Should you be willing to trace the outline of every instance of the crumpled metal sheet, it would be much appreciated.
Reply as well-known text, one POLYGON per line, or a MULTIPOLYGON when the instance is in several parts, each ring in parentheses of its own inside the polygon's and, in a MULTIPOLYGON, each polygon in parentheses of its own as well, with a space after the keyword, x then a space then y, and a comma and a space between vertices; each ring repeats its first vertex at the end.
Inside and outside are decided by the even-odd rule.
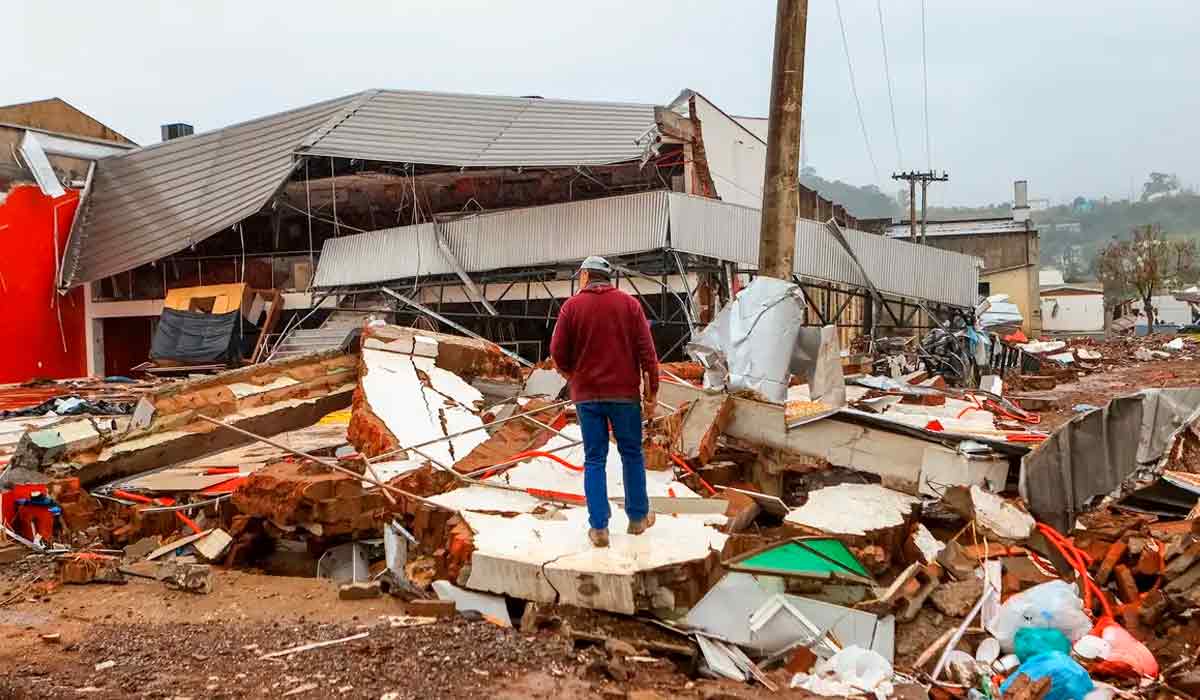
POLYGON ((783 280, 760 276, 739 293, 687 347, 688 353, 705 368, 705 387, 712 390, 751 391, 770 402, 785 403, 790 377, 794 374, 807 377, 814 400, 823 400, 837 406, 844 405, 844 383, 842 379, 836 329, 803 328, 804 296, 798 285, 783 280))
POLYGON ((1065 532, 1072 528, 1078 515, 1086 510, 1094 499, 1112 493, 1141 468, 1158 462, 1178 429, 1200 414, 1200 388, 1153 389, 1114 399, 1106 406, 1080 415, 1063 427, 1022 460, 1020 479, 1020 493, 1036 518, 1065 532))
POLYGON ((1151 464, 1159 461, 1172 442, 1174 437, 1181 428, 1200 418, 1200 388, 1181 388, 1177 389, 1154 389, 1141 392, 1146 398, 1143 410, 1145 415, 1139 443, 1138 460, 1141 464, 1151 464))

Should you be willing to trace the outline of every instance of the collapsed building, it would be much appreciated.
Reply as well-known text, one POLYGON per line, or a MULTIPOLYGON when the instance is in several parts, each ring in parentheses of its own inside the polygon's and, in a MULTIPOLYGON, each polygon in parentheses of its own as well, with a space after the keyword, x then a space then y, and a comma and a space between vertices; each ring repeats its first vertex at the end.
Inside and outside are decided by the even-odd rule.
MULTIPOLYGON (((125 374, 151 357, 152 341, 171 290, 238 283, 273 295, 240 322, 263 334, 262 348, 247 349, 242 360, 261 360, 335 345, 368 314, 403 323, 421 322, 443 332, 457 323, 533 361, 542 359, 557 307, 571 292, 570 266, 589 253, 606 255, 623 265, 618 285, 643 299, 664 358, 679 358, 694 325, 702 324, 754 275, 765 144, 749 122, 728 116, 701 94, 687 90, 666 106, 373 90, 198 134, 186 135, 122 154, 98 156, 78 192, 80 211, 64 220, 56 286, 63 292, 83 288, 82 321, 69 318, 64 334, 85 347, 86 374, 125 374), (405 300, 433 309, 444 319, 435 321, 405 300)), ((978 277, 974 259, 888 240, 834 202, 802 187, 796 274, 810 301, 805 323, 840 327, 843 346, 870 329, 923 330, 973 309, 978 277), (843 247, 815 222, 833 220, 846 231, 843 247)), ((202 290, 182 312, 207 310, 202 290)))
MULTIPOLYGON (((1199 397, 1192 390, 1145 392, 1085 410, 1058 432, 1043 430, 1030 393, 1005 389, 1103 371, 1105 356, 1087 346, 1003 343, 980 323, 978 258, 879 235, 815 193, 802 191, 795 269, 773 317, 753 331, 733 327, 728 315, 766 285, 755 274, 764 143, 753 131, 690 90, 665 107, 372 90, 219 130, 96 159, 89 165, 56 274, 62 291, 84 287, 90 369, 110 366, 108 348, 150 357, 149 333, 125 335, 116 319, 154 319, 164 309, 258 326, 248 367, 183 366, 198 376, 129 387, 117 412, 65 393, 114 389, 57 384, 5 425, 6 476, 18 479, 0 509, 5 531, 26 550, 54 556, 63 583, 122 580, 121 563, 154 564, 166 586, 211 592, 211 566, 240 566, 333 579, 346 597, 392 592, 419 611, 434 598, 509 625, 510 606, 534 632, 547 611, 577 609, 659 620, 681 642, 671 647, 713 675, 774 686, 759 665, 806 671, 854 649, 915 670, 942 688, 951 653, 984 641, 1012 647, 999 603, 1068 577, 1089 594, 1063 603, 1080 616, 1110 612, 1100 558, 1127 533, 1168 543, 1157 561, 1119 551, 1111 557, 1125 625, 1151 645, 1164 621, 1142 617, 1157 586, 1181 596, 1200 573, 1191 526, 1194 480, 1168 460, 1187 451, 1199 397), (662 359, 694 358, 665 365, 659 411, 646 419, 648 494, 660 521, 640 537, 614 535, 611 547, 597 551, 586 539, 580 430, 545 351, 561 301, 574 293, 576 261, 596 253, 618 263, 617 285, 641 299, 662 359), (951 621, 940 640, 915 652, 903 634, 929 604, 951 621), (770 376, 744 377, 736 344, 772 355, 770 376), (1166 526, 1121 511, 1128 490, 1138 507, 1168 513, 1166 526)), ((1001 661, 981 653, 952 663, 958 686, 991 683, 1001 661)), ((609 451, 608 488, 615 501, 624 489, 615 451, 609 451)), ((1153 609, 1187 610, 1192 601, 1171 599, 1153 609)), ((1181 341, 1170 352, 1196 352, 1181 341)))

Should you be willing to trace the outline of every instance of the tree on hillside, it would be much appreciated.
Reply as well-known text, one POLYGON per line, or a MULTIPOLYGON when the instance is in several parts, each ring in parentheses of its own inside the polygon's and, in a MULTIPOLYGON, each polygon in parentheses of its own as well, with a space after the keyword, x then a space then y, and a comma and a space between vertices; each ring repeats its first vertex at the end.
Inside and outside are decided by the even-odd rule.
POLYGON ((808 166, 801 171, 800 181, 804 186, 817 191, 822 196, 844 206, 856 218, 873 218, 894 216, 900 209, 891 198, 874 185, 856 186, 837 180, 830 181, 820 177, 814 167, 808 166))
POLYGON ((1134 227, 1132 240, 1113 240, 1099 253, 1095 264, 1097 275, 1104 284, 1107 297, 1110 292, 1118 295, 1135 294, 1141 301, 1146 314, 1149 328, 1153 329, 1156 320, 1152 300, 1156 294, 1173 288, 1195 275, 1196 244, 1191 240, 1171 241, 1165 240, 1160 224, 1134 227))
POLYGON ((1153 195, 1170 193, 1176 191, 1181 187, 1177 175, 1158 172, 1153 172, 1149 174, 1149 179, 1143 186, 1142 201, 1148 201, 1153 195))

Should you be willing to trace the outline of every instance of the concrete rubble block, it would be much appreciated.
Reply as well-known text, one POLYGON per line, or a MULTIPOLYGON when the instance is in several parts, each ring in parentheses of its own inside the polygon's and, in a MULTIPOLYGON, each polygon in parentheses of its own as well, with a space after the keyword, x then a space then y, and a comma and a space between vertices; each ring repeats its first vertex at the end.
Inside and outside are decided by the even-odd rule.
POLYGON ((969 487, 957 486, 947 488, 942 500, 957 512, 969 519, 973 519, 978 527, 991 538, 1006 543, 1020 543, 1028 539, 1032 533, 1035 525, 1034 518, 1011 501, 973 485, 969 487))
POLYGON ((125 579, 120 570, 120 558, 97 554, 83 553, 75 556, 70 555, 58 560, 58 576, 60 581, 65 584, 110 583, 124 583, 125 579))
POLYGON ((975 577, 960 581, 944 583, 931 592, 929 599, 934 608, 946 615, 953 617, 964 617, 974 606, 982 595, 983 591, 983 581, 975 577))
POLYGON ((1169 594, 1182 594, 1189 591, 1200 584, 1200 562, 1192 566, 1188 569, 1169 581, 1163 590, 1169 594))
POLYGON ((54 499, 60 504, 62 524, 67 531, 74 532, 82 531, 95 524, 102 518, 103 507, 99 500, 86 493, 83 493, 72 501, 61 501, 54 499))
POLYGON ((437 367, 460 376, 469 381, 476 378, 484 378, 492 380, 506 380, 518 385, 523 381, 520 365, 506 355, 493 343, 468 337, 438 333, 408 327, 389 325, 378 325, 365 328, 362 336, 364 349, 382 347, 394 352, 433 358, 437 367), (413 349, 407 349, 410 343, 413 349))
POLYGON ((929 598, 941 585, 939 568, 935 566, 930 566, 917 569, 913 578, 900 587, 894 606, 897 622, 910 622, 914 620, 929 598))
POLYGON ((761 513, 761 508, 755 500, 746 494, 730 490, 722 490, 716 497, 726 500, 729 505, 725 512, 728 521, 724 531, 728 533, 740 532, 748 527, 757 517, 761 513))
POLYGON ((452 600, 432 599, 415 599, 405 603, 406 614, 417 617, 431 617, 441 619, 453 618, 457 611, 456 602, 452 600))
POLYGON ((201 594, 211 593, 213 589, 213 574, 210 564, 198 564, 183 558, 168 560, 160 563, 155 575, 167 588, 201 594))
POLYGON ((949 540, 938 555, 937 560, 942 569, 948 573, 954 580, 966 580, 974 576, 974 573, 978 566, 978 561, 969 555, 963 547, 955 540, 949 540))
POLYGON ((552 400, 558 397, 567 384, 567 380, 560 373, 553 369, 534 368, 526 379, 521 392, 522 396, 541 396, 552 400))
POLYGON ((905 545, 904 553, 906 561, 915 561, 923 565, 927 565, 935 563, 938 557, 945 547, 944 543, 937 539, 923 523, 917 523, 910 533, 905 545))
MULTIPOLYGON (((768 448, 879 476, 889 487, 913 495, 940 495, 942 486, 950 484, 969 484, 986 485, 993 490, 1002 489, 1009 471, 1008 459, 1002 456, 984 456, 964 454, 937 441, 867 424, 850 416, 837 415, 791 428, 785 426, 783 407, 734 396, 733 416, 725 430, 726 440, 732 439, 762 450, 768 448)), ((672 405, 694 400, 704 395, 702 389, 666 381, 660 391, 660 400, 672 405)), ((761 470, 757 464, 754 479, 763 491, 779 495, 770 478, 778 473, 767 462, 761 470)))
POLYGON ((379 581, 367 581, 361 582, 348 583, 340 585, 338 589, 338 599, 347 601, 377 598, 381 596, 381 586, 379 581))
POLYGON ((57 425, 25 434, 14 455, 14 461, 56 476, 77 478, 83 487, 175 463, 183 462, 250 442, 249 438, 200 420, 199 415, 212 417, 259 435, 270 436, 311 425, 327 414, 349 406, 356 378, 357 358, 332 350, 236 369, 197 379, 168 384, 142 396, 143 422, 129 427, 129 419, 101 420, 88 416, 66 420, 57 425))
POLYGON ((692 402, 683 413, 677 446, 677 450, 685 459, 694 460, 701 465, 707 464, 716 452, 718 439, 728 425, 732 418, 734 407, 733 399, 727 393, 707 394, 692 402))
POLYGON ((10 459, 12 468, 40 471, 45 467, 61 460, 69 460, 71 455, 77 452, 98 449, 116 426, 105 426, 103 421, 95 423, 85 419, 67 419, 61 423, 47 428, 27 431, 19 440, 10 459), (109 427, 108 431, 102 432, 99 427, 109 427))
POLYGON ((614 510, 610 523, 611 547, 595 549, 587 539, 587 510, 571 508, 561 511, 562 520, 543 520, 527 513, 510 518, 466 511, 462 515, 475 534, 470 571, 465 584, 468 588, 507 595, 541 603, 553 603, 628 614, 660 608, 688 607, 703 595, 717 569, 718 555, 727 538, 695 516, 660 517, 655 525, 638 537, 624 534, 627 521, 622 511, 614 510))
POLYGON ((853 547, 880 546, 893 560, 899 557, 912 525, 915 521, 920 502, 917 498, 873 484, 844 483, 810 492, 806 503, 788 513, 784 520, 785 524, 805 534, 832 536, 853 547))
POLYGON ((132 561, 140 561, 163 545, 160 536, 147 536, 125 547, 123 551, 126 559, 132 561))

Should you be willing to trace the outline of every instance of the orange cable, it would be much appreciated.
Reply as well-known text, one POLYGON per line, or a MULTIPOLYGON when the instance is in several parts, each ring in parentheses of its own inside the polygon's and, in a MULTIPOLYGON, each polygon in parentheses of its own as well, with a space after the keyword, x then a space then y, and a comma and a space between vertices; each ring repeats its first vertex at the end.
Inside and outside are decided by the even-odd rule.
POLYGON ((685 462, 681 457, 674 453, 668 453, 671 459, 689 474, 695 476, 711 495, 717 495, 717 491, 685 462))

